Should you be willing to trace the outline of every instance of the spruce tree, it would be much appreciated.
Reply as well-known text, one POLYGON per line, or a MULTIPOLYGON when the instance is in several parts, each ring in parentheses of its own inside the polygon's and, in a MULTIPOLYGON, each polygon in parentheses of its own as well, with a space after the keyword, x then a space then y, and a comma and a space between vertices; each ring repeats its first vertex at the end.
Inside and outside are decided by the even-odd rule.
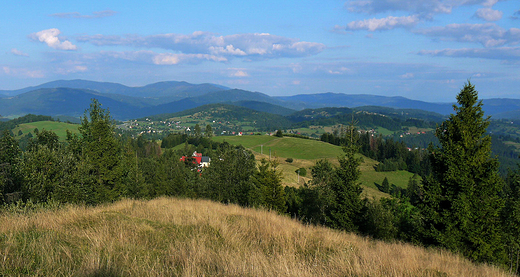
POLYGON ((101 108, 101 104, 93 98, 89 108, 85 113, 84 117, 81 118, 81 124, 78 128, 81 135, 81 141, 83 148, 83 157, 92 168, 91 175, 95 176, 97 181, 97 185, 94 190, 96 193, 96 201, 101 202, 114 200, 118 195, 116 185, 122 175, 119 166, 121 158, 121 145, 114 135, 115 126, 108 110, 101 108))
POLYGON ((381 190, 386 193, 389 193, 390 191, 390 185, 388 180, 386 176, 383 181, 381 186, 381 190))
POLYGON ((510 171, 506 179, 506 185, 503 193, 505 200, 505 206, 502 212, 503 233, 508 261, 506 264, 508 267, 510 272, 519 275, 520 273, 520 194, 520 167, 514 171, 510 171))
POLYGON ((330 183, 330 187, 335 195, 335 200, 332 204, 329 211, 330 219, 333 227, 349 231, 356 231, 363 206, 363 202, 361 198, 362 189, 358 180, 361 174, 359 167, 361 163, 362 159, 355 156, 359 149, 357 141, 357 131, 352 121, 346 132, 346 139, 347 143, 343 148, 344 155, 340 156, 338 159, 340 165, 336 168, 335 173, 338 177, 334 181, 330 183))
POLYGON ((432 173, 423 180, 423 192, 421 204, 422 213, 425 219, 425 233, 426 243, 442 246, 454 251, 461 253, 475 261, 499 262, 503 261, 503 248, 501 244, 499 214, 504 202, 498 197, 503 185, 498 173, 498 160, 491 157, 491 137, 485 134, 489 123, 489 117, 485 117, 482 108, 482 101, 478 101, 478 93, 469 81, 456 97, 458 105, 453 105, 455 114, 451 114, 449 118, 437 128, 436 133, 440 143, 440 147, 430 147, 430 159, 432 166, 432 173))
POLYGON ((286 198, 284 188, 282 184, 282 179, 281 172, 277 170, 278 162, 271 160, 262 159, 257 171, 254 174, 252 180, 254 187, 251 193, 251 201, 254 206, 257 205, 262 206, 268 209, 283 213, 286 211, 286 198))

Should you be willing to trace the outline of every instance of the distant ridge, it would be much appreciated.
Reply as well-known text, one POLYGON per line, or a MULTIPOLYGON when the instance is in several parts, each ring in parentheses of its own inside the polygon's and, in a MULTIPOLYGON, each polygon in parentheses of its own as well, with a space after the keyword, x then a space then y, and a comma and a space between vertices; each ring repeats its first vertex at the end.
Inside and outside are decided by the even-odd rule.
MULTIPOLYGON (((114 118, 121 120, 165 113, 173 113, 212 103, 227 103, 248 108, 253 110, 281 115, 288 115, 298 110, 331 107, 346 107, 350 108, 371 107, 366 109, 379 110, 373 106, 397 109, 404 115, 406 110, 425 111, 421 116, 436 118, 448 115, 453 112, 453 103, 432 103, 404 98, 399 96, 390 97, 364 94, 323 93, 273 97, 260 92, 255 92, 239 89, 230 89, 226 87, 209 83, 193 84, 181 81, 171 81, 159 82, 139 87, 130 87, 117 83, 82 80, 59 80, 31 87, 15 90, 8 90, 0 91, 0 114, 5 117, 15 117, 30 113, 54 116, 79 116, 88 108, 91 98, 97 98, 111 113, 114 118), (426 114, 432 112, 437 114, 426 114)), ((485 113, 496 119, 506 118, 511 119, 520 119, 520 99, 496 99, 483 99, 485 113)), ((380 112, 396 112, 379 108, 380 112)))
POLYGON ((435 112, 442 114, 448 114, 453 111, 452 107, 452 103, 431 103, 417 100, 413 100, 398 96, 388 97, 384 96, 361 94, 349 94, 335 93, 327 92, 329 93, 307 94, 303 94, 291 96, 275 97, 288 102, 295 102, 308 103, 310 108, 329 107, 347 107, 351 108, 363 106, 380 106, 404 109, 417 109, 435 112))

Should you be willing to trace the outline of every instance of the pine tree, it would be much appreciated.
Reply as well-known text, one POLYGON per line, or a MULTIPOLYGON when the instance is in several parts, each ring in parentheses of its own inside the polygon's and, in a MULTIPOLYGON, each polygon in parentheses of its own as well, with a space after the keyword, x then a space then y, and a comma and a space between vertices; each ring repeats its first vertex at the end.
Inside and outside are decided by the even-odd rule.
POLYGON ((478 101, 477 92, 469 81, 456 97, 458 105, 454 105, 455 114, 453 114, 437 128, 436 134, 441 144, 440 148, 430 147, 430 158, 432 166, 432 173, 423 180, 423 195, 421 207, 425 222, 427 243, 442 246, 454 251, 459 252, 476 261, 502 262, 503 258, 499 226, 499 214, 504 202, 498 197, 503 185, 498 175, 498 160, 491 157, 491 138, 485 135, 489 122, 489 117, 485 118, 482 109, 482 101, 478 101))
POLYGON ((302 210, 302 215, 309 217, 307 220, 325 224, 335 228, 350 231, 356 231, 361 215, 361 211, 363 207, 363 202, 360 196, 362 191, 358 180, 361 173, 359 167, 362 159, 355 156, 358 150, 357 139, 357 132, 353 122, 345 131, 347 144, 343 148, 344 155, 338 157, 339 167, 333 167, 331 163, 325 160, 318 161, 312 169, 312 174, 313 178, 310 189, 303 201, 309 205, 302 210))
POLYGON ((80 132, 84 158, 92 167, 92 175, 94 175, 97 181, 97 186, 95 189, 97 196, 96 201, 102 202, 114 200, 117 196, 117 192, 115 187, 121 174, 120 168, 118 168, 121 158, 121 145, 114 135, 115 126, 108 110, 102 109, 100 104, 96 99, 92 99, 89 109, 85 113, 84 117, 81 118, 81 126, 77 127, 80 132))
POLYGON ((353 121, 346 131, 346 138, 347 144, 343 148, 344 155, 338 158, 340 166, 335 171, 337 175, 336 182, 330 183, 331 189, 335 195, 335 200, 330 209, 330 217, 333 227, 349 231, 353 231, 357 230, 357 221, 359 220, 363 206, 363 202, 361 198, 362 189, 358 180, 361 173, 359 167, 361 163, 361 158, 355 156, 358 151, 357 132, 353 121))
POLYGON ((213 135, 213 131, 211 125, 207 124, 205 128, 205 135, 207 138, 211 138, 213 135))
POLYGON ((382 183, 381 187, 383 192, 388 193, 390 192, 390 185, 388 180, 387 177, 385 177, 382 183))
POLYGON ((200 138, 202 134, 202 130, 199 124, 197 123, 194 127, 194 133, 195 137, 199 138, 199 136, 200 138))
POLYGON ((504 238, 508 260, 507 264, 511 273, 520 274, 520 196, 520 167, 514 171, 510 171, 507 177, 503 195, 506 201, 505 206, 502 212, 502 220, 503 224, 504 238))
POLYGON ((276 169, 278 164, 276 161, 267 161, 266 159, 262 159, 258 169, 253 176, 252 180, 255 187, 252 192, 253 200, 259 205, 271 210, 274 210, 280 213, 284 213, 286 210, 286 200, 285 193, 282 182, 281 172, 276 169))

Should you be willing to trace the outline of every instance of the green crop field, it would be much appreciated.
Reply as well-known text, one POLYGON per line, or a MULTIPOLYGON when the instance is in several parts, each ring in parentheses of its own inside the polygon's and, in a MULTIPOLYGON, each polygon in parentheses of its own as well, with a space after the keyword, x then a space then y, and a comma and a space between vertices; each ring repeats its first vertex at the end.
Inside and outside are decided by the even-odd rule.
POLYGON ((40 131, 44 130, 42 129, 49 130, 55 132, 62 141, 66 139, 66 130, 70 131, 77 134, 79 133, 78 128, 81 125, 60 122, 50 121, 41 121, 37 122, 34 122, 21 124, 13 130, 13 132, 18 140, 22 136, 24 136, 29 133, 34 133, 34 129, 36 128, 40 131), (22 131, 22 135, 18 135, 20 130, 22 131))
MULTIPOLYGON (((253 136, 217 136, 212 139, 220 142, 225 141, 231 144, 237 145, 241 145, 253 151, 257 159, 265 158, 269 158, 269 150, 271 150, 271 157, 277 159, 280 164, 279 168, 282 174, 284 184, 290 186, 298 186, 310 180, 311 172, 308 170, 306 177, 301 178, 298 183, 298 176, 295 172, 298 168, 302 167, 310 169, 318 159, 328 159, 337 164, 337 157, 341 155, 342 151, 341 147, 315 140, 287 137, 282 138, 273 136, 261 135, 255 135, 253 136), (292 163, 285 162, 286 158, 294 158, 292 163)), ((409 180, 414 174, 406 171, 376 172, 374 166, 379 162, 363 156, 363 162, 360 167, 362 173, 359 181, 364 188, 364 194, 370 197, 380 198, 388 195, 378 190, 376 184, 381 184, 384 178, 387 177, 390 183, 402 188, 406 188, 409 180)))

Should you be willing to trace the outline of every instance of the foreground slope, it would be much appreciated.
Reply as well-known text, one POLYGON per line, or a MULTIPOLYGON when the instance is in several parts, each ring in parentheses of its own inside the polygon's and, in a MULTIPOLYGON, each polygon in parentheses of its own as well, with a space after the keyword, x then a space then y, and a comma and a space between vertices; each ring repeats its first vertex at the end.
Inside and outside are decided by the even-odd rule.
POLYGON ((41 276, 59 275, 72 276, 509 276, 495 268, 483 265, 475 265, 465 259, 443 251, 425 249, 400 243, 384 243, 321 227, 304 225, 295 220, 268 212, 198 200, 161 198, 149 201, 124 200, 113 204, 91 208, 72 206, 57 210, 37 212, 30 214, 0 214, 0 276, 26 275, 41 276))

